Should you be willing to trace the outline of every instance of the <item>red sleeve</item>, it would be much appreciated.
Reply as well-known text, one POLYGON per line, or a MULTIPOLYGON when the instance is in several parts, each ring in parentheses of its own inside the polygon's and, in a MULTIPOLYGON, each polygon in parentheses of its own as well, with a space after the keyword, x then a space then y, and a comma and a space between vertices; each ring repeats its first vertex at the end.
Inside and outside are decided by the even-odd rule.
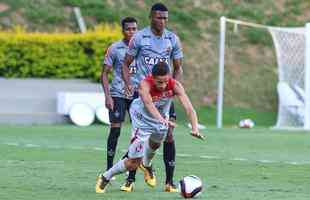
POLYGON ((168 82, 168 90, 173 90, 176 84, 176 80, 172 78, 170 78, 168 82))

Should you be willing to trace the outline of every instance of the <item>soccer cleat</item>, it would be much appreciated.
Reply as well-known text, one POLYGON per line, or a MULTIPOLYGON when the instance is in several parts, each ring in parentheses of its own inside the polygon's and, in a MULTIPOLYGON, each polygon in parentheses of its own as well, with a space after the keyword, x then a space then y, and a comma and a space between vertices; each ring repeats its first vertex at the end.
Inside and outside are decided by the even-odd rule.
POLYGON ((164 191, 167 192, 178 192, 178 191, 177 187, 173 184, 167 183, 165 186, 164 191))
POLYGON ((126 183, 125 183, 122 185, 120 190, 123 191, 128 192, 132 192, 133 191, 134 183, 133 181, 128 181, 127 179, 126 183))
POLYGON ((107 180, 101 173, 97 178, 96 186, 95 190, 96 188, 96 193, 104 193, 107 185, 108 185, 109 181, 110 180, 107 180))
POLYGON ((152 168, 152 166, 148 167, 147 167, 142 164, 141 163, 139 167, 144 173, 144 179, 148 186, 149 185, 151 187, 155 187, 156 185, 156 177, 152 168))

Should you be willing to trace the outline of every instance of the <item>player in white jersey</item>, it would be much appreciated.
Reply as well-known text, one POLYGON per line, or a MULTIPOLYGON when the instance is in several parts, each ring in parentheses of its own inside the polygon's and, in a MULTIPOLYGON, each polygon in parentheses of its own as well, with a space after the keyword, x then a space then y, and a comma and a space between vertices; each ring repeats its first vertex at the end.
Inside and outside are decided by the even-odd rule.
POLYGON ((168 120, 169 109, 173 97, 175 96, 179 99, 181 104, 184 108, 187 115, 190 121, 192 129, 191 134, 195 137, 203 139, 198 130, 198 121, 196 113, 182 85, 170 76, 170 70, 168 64, 164 62, 158 62, 152 69, 151 75, 149 75, 139 83, 139 98, 135 99, 130 108, 130 112, 132 119, 133 137, 130 145, 128 149, 128 157, 121 160, 108 170, 102 174, 99 175, 96 185, 96 193, 104 193, 108 184, 112 177, 118 174, 123 173, 128 170, 136 170, 139 166, 145 171, 145 177, 152 179, 153 175, 151 170, 151 162, 157 150, 165 138, 167 133, 168 127, 174 127, 175 123, 168 120))
MULTIPOLYGON (((157 3, 152 6, 150 13, 150 26, 147 27, 137 32, 131 40, 129 44, 129 48, 126 55, 123 67, 123 76, 126 86, 126 90, 130 95, 137 87, 140 81, 150 74, 154 65, 161 61, 165 62, 169 65, 173 78, 179 80, 182 73, 182 60, 183 56, 181 44, 178 37, 172 32, 166 29, 165 27, 168 20, 168 10, 166 6, 161 3, 157 3), (132 82, 130 80, 129 67, 133 60, 135 60, 137 72, 132 82)), ((168 136, 165 141, 163 147, 163 158, 166 171, 165 191, 170 192, 175 192, 178 190, 173 183, 173 177, 175 166, 175 144, 173 134, 173 127, 170 127, 168 131, 168 136)), ((130 172, 126 183, 120 188, 124 191, 132 191, 132 187, 135 177, 134 172, 130 172)), ((176 116, 173 103, 172 102, 170 109, 170 114, 169 118, 174 121, 176 120, 176 116)), ((146 183, 151 187, 155 187, 156 181, 149 182, 147 179, 146 183)))
MULTIPOLYGON (((125 120, 126 111, 128 111, 133 98, 132 96, 127 96, 124 92, 124 82, 122 78, 122 64, 124 60, 125 55, 128 49, 128 45, 130 40, 134 34, 137 30, 137 20, 132 17, 125 17, 121 22, 122 27, 123 39, 119 41, 115 42, 109 47, 107 51, 104 59, 102 72, 101 76, 102 84, 104 90, 105 96, 105 102, 106 106, 109 111, 109 117, 111 125, 107 142, 107 169, 112 167, 119 136, 120 136, 122 122, 125 120), (113 71, 113 78, 111 84, 109 84, 108 75, 113 71)), ((135 72, 135 67, 134 63, 132 63, 130 72, 135 72)))

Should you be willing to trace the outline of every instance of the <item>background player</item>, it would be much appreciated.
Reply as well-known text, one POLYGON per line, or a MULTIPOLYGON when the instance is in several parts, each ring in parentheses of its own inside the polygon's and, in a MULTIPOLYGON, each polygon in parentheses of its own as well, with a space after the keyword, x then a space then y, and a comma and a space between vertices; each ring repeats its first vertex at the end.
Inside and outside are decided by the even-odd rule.
POLYGON ((191 124, 192 128, 191 134, 196 137, 203 139, 203 138, 199 133, 197 115, 182 85, 170 76, 168 63, 160 62, 153 67, 151 75, 142 80, 139 86, 139 98, 134 100, 130 108, 130 112, 132 123, 133 136, 128 152, 128 157, 121 160, 107 171, 99 176, 96 185, 96 193, 104 193, 107 185, 113 176, 124 172, 127 170, 135 170, 139 165, 144 172, 144 177, 150 181, 153 181, 154 177, 152 175, 151 162, 158 148, 166 136, 169 125, 175 127, 175 123, 168 120, 170 105, 174 96, 177 96, 185 110, 191 124))
MULTIPOLYGON (((171 67, 171 60, 173 63, 173 78, 179 80, 182 73, 182 61, 183 55, 180 41, 176 35, 165 28, 168 18, 168 9, 163 3, 157 3, 152 6, 150 13, 150 26, 147 27, 137 32, 130 42, 128 51, 126 55, 123 67, 123 77, 126 84, 126 90, 128 94, 132 94, 139 83, 144 77, 151 73, 153 66, 160 61, 166 62, 171 67), (134 60, 136 61, 137 73, 132 83, 130 81, 129 66, 134 60)), ((173 127, 169 127, 168 134, 163 146, 163 156, 166 172, 166 180, 165 191, 170 192, 176 192, 177 190, 173 183, 173 179, 175 164, 175 145, 173 135, 172 136, 173 127)), ((132 183, 134 180, 134 173, 130 172, 126 183, 122 189, 123 190, 131 191, 132 183)), ((173 103, 170 109, 170 120, 175 122, 176 116, 173 103)), ((147 184, 153 187, 156 185, 156 181, 152 182, 147 182, 147 184)))
MULTIPOLYGON (((108 49, 104 59, 104 64, 101 76, 102 84, 104 90, 105 96, 105 102, 106 106, 109 111, 109 117, 111 125, 109 134, 107 142, 107 170, 113 166, 113 161, 117 144, 121 129, 121 125, 125 118, 126 110, 127 112, 132 101, 132 97, 125 94, 124 91, 124 84, 121 73, 122 69, 122 64, 124 60, 125 54, 128 48, 129 41, 137 30, 137 19, 130 17, 126 17, 121 21, 122 29, 123 39, 112 44, 108 49), (110 74, 113 70, 113 79, 109 88, 108 74, 110 74)), ((130 67, 130 71, 133 72, 135 71, 133 63, 130 67)))

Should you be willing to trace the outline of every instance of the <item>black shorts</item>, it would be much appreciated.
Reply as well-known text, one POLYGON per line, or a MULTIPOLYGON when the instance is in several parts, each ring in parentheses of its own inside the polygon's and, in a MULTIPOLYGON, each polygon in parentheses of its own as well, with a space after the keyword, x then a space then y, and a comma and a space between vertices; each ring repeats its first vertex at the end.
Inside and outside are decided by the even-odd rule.
POLYGON ((174 102, 172 102, 170 107, 169 114, 169 119, 173 119, 176 120, 176 114, 175 109, 174 102))
POLYGON ((131 99, 127 99, 118 97, 112 97, 112 98, 114 102, 114 110, 109 110, 109 115, 110 123, 119 123, 124 122, 126 114, 126 110, 129 114, 130 103, 131 105, 132 101, 131 99))

